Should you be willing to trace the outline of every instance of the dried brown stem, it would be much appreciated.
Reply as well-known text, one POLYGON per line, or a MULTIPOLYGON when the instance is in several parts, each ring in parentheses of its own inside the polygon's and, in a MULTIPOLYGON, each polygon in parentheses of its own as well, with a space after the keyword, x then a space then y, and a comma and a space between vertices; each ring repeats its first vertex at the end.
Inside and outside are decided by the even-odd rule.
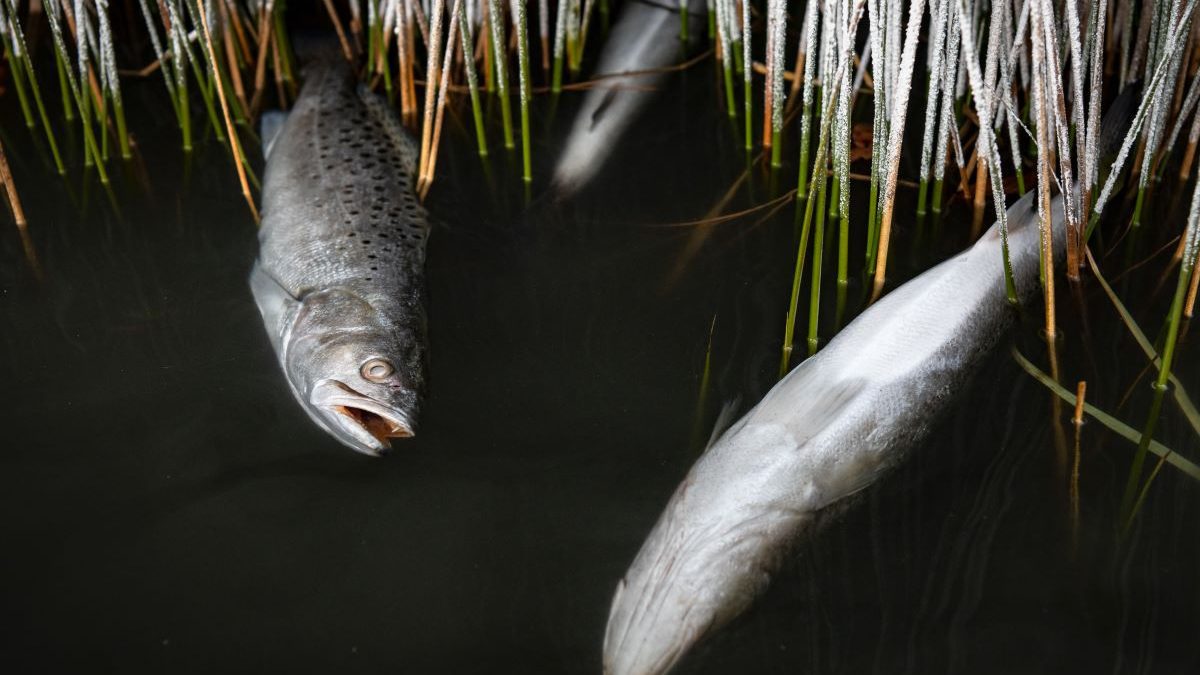
POLYGON ((332 0, 323 0, 324 5, 333 25, 343 52, 343 54, 347 61, 353 62, 354 56, 354 51, 347 37, 341 21, 332 3, 332 0))
MULTIPOLYGON (((214 70, 213 76, 221 106, 222 112, 230 142, 234 161, 243 195, 247 203, 256 225, 259 221, 259 214, 250 191, 246 176, 244 164, 244 157, 239 139, 232 121, 222 79, 216 69, 215 59, 209 58, 214 70)), ((201 6, 200 16, 205 40, 209 54, 213 54, 213 42, 206 12, 201 6)))

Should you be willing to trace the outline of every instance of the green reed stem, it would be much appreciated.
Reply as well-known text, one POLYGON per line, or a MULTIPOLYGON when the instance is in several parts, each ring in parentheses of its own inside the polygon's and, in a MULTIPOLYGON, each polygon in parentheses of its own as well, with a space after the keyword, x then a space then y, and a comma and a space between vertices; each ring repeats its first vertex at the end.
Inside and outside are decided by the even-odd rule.
MULTIPOLYGON (((1095 262, 1092 256, 1088 254, 1087 259, 1095 279, 1109 299, 1131 335, 1147 357, 1157 368, 1161 368, 1161 357, 1128 310, 1120 300, 1095 262)), ((1200 435, 1200 414, 1181 381, 1172 373, 1167 378, 1174 398, 1180 410, 1194 431, 1200 435)))
POLYGON ((506 64, 506 42, 503 21, 500 17, 499 3, 495 0, 488 0, 489 7, 488 20, 493 53, 492 61, 494 65, 498 92, 501 102, 501 111, 502 115, 504 146, 512 150, 515 146, 513 131, 506 64))
POLYGON ((519 76, 519 95, 521 110, 523 180, 527 183, 532 183, 529 101, 530 97, 530 73, 526 10, 528 0, 517 0, 516 7, 516 24, 519 76))
POLYGON ((96 111, 100 130, 101 146, 101 157, 102 161, 107 162, 109 158, 108 108, 108 103, 107 99, 102 99, 99 104, 94 110, 96 111))
POLYGON ((25 121, 26 127, 31 130, 35 127, 35 123, 32 112, 32 108, 29 102, 24 79, 22 64, 21 60, 14 57, 10 48, 6 45, 4 51, 5 58, 10 65, 13 83, 25 121))
POLYGON ((462 49, 465 56, 464 61, 477 141, 478 153, 481 157, 486 157, 488 153, 478 86, 478 76, 473 56, 474 40, 472 35, 470 23, 467 19, 465 11, 465 2, 456 3, 460 29, 459 33, 462 49))
POLYGON ((176 90, 178 98, 177 104, 182 140, 182 147, 185 152, 191 152, 193 148, 192 128, 190 110, 190 103, 188 95, 188 80, 186 70, 181 70, 176 83, 176 90))
POLYGON ((917 207, 916 208, 916 214, 919 216, 926 214, 928 182, 928 179, 921 179, 919 183, 917 207))
MULTIPOLYGON (((839 214, 838 268, 837 275, 837 280, 839 291, 844 297, 845 289, 848 285, 848 256, 849 234, 849 221, 848 214, 839 214)), ((841 307, 845 302, 839 302, 838 318, 837 322, 840 328, 841 307)))
POLYGON ((1135 203, 1131 224, 1132 227, 1136 227, 1140 226, 1141 222, 1140 220, 1142 207, 1143 206, 1145 191, 1145 187, 1139 186, 1135 203))
POLYGON ((1151 486, 1165 463, 1166 463, 1168 455, 1159 456, 1159 458, 1146 481, 1143 485, 1136 500, 1132 506, 1130 515, 1126 520, 1122 528, 1122 535, 1127 534, 1137 514, 1140 510, 1149 492, 1151 486))
POLYGON ((704 415, 707 408, 708 395, 711 388, 711 364, 713 337, 715 327, 716 315, 714 315, 710 328, 697 399, 691 447, 699 446, 702 441, 704 415))
POLYGON ((123 159, 132 159, 131 149, 127 133, 126 120, 124 112, 123 103, 119 98, 113 98, 112 102, 113 106, 113 116, 115 121, 120 152, 123 159))
MULTIPOLYGON (((809 194, 804 200, 803 223, 791 288, 789 307, 786 317, 783 346, 780 366, 779 377, 783 377, 789 369, 791 354, 793 350, 794 330, 797 312, 801 280, 803 276, 812 219, 814 201, 809 194)), ((798 217, 801 212, 797 210, 798 217)))
POLYGON ((723 74, 728 117, 732 119, 736 117, 736 111, 733 90, 733 66, 730 62, 728 53, 725 57, 723 67, 723 74))
MULTIPOLYGON (((811 193, 804 201, 804 212, 802 228, 785 327, 780 368, 780 378, 787 373, 793 348, 794 327, 798 308, 800 282, 803 275, 808 239, 811 230, 814 202, 811 193)), ((833 98, 823 116, 818 142, 818 149, 813 171, 815 177, 819 176, 823 179, 827 162, 826 155, 830 130, 833 98)), ((814 189, 824 190, 824 180, 813 180, 809 187, 810 192, 814 189)), ((817 207, 822 214, 825 208, 823 203, 817 207)), ((802 196, 798 191, 797 200, 802 196)))
POLYGON ((828 214, 830 218, 837 218, 839 209, 839 198, 840 182, 835 172, 831 180, 831 184, 829 200, 829 209, 828 214))
MULTIPOLYGON (((1168 387, 1171 366, 1175 351, 1183 308, 1195 259, 1190 257, 1181 264, 1175 293, 1167 319, 1165 344, 1162 353, 1162 362, 1154 386, 1154 396, 1149 415, 1130 469, 1129 476, 1122 501, 1122 510, 1129 518, 1133 518, 1133 501, 1136 495, 1146 454, 1157 423, 1164 394, 1168 387)), ((1189 237, 1195 234, 1190 231, 1184 234, 1189 237)))
POLYGON ((942 179, 935 179, 933 185, 933 190, 930 208, 933 213, 941 213, 942 203, 943 181, 942 179))
POLYGON ((817 188, 816 218, 814 239, 812 276, 810 292, 809 321, 807 338, 808 356, 812 355, 817 351, 818 343, 818 329, 821 283, 823 267, 824 236, 825 228, 825 205, 828 180, 819 174, 816 178, 817 188))
POLYGON ((560 54, 553 59, 552 80, 551 91, 556 94, 561 93, 562 88, 563 56, 564 55, 560 54))
POLYGON ((66 175, 65 167, 54 135, 49 116, 47 112, 40 92, 40 88, 32 62, 26 52, 22 69, 28 80, 41 124, 59 175, 66 175))
MULTIPOLYGON (((798 197, 806 197, 808 190, 808 170, 809 148, 811 141, 811 135, 812 103, 804 103, 802 114, 805 120, 803 126, 803 132, 800 139, 799 172, 797 184, 798 197)), ((750 114, 747 110, 747 128, 750 128, 750 114)), ((750 135, 748 130, 747 135, 747 147, 750 148, 750 135)), ((747 97, 747 105, 749 105, 749 97, 747 97)))
POLYGON ((865 255, 867 270, 874 270, 878 246, 879 231, 878 208, 878 192, 879 188, 878 171, 872 171, 869 195, 866 251, 865 255))
POLYGON ((752 83, 750 79, 743 80, 743 106, 745 119, 744 122, 745 146, 745 150, 752 150, 753 146, 752 90, 752 83))
POLYGON ((65 120, 69 122, 74 120, 75 116, 75 112, 74 107, 71 101, 70 89, 67 80, 67 76, 62 56, 56 49, 55 52, 55 58, 56 70, 58 75, 60 94, 62 101, 62 107, 65 120))
POLYGON ((211 81, 207 74, 203 72, 197 59, 190 46, 188 48, 189 56, 188 60, 195 78, 210 122, 219 143, 225 143, 225 132, 216 112, 212 94, 211 81))
MULTIPOLYGON (((1011 353, 1019 365, 1029 374, 1040 382, 1068 404, 1074 406, 1076 402, 1076 395, 1065 388, 1047 374, 1040 370, 1019 353, 1016 349, 1012 348, 1011 353)), ((1085 402, 1083 408, 1091 416, 1113 432, 1133 443, 1139 443, 1140 433, 1125 423, 1101 410, 1092 404, 1085 402)), ((1157 441, 1151 440, 1148 446, 1151 452, 1160 457, 1194 480, 1200 481, 1200 467, 1157 441)))

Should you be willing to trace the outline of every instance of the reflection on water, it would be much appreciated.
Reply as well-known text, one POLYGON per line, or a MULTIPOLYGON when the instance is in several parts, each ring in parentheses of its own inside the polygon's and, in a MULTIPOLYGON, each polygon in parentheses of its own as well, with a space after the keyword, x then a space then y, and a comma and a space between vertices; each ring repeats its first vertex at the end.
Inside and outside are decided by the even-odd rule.
MULTIPOLYGON (((437 222, 429 250, 431 387, 421 434, 382 460, 353 457, 312 425, 286 389, 245 282, 255 251, 254 231, 222 149, 209 142, 187 163, 180 157, 167 103, 152 83, 129 88, 145 166, 114 177, 114 200, 76 175, 64 186, 23 137, 11 100, 3 110, 6 138, 46 277, 39 285, 24 265, 20 240, 9 226, 0 235, 0 379, 4 384, 0 495, 5 543, 0 597, 10 618, 0 661, 9 670, 230 671, 595 672, 612 589, 693 458, 698 387, 715 316, 705 427, 725 399, 756 400, 773 384, 795 250, 790 209, 713 226, 696 246, 694 229, 661 226, 703 217, 745 167, 740 144, 711 97, 712 73, 701 68, 678 77, 588 192, 566 203, 542 194, 525 206, 516 158, 498 152, 485 172, 464 119, 447 116, 448 142, 429 204, 437 222), (676 274, 681 251, 694 254, 676 274)), ((1094 423, 1084 426, 1078 545, 1072 548, 1067 485, 1056 445, 1050 396, 1000 352, 910 461, 807 543, 757 608, 691 657, 682 670, 707 673, 1188 672, 1198 669, 1200 485, 1164 469, 1126 546, 1117 546, 1112 522, 1132 448, 1094 423)), ((1088 399, 1112 411, 1143 362, 1098 291, 1084 288, 1084 304, 1060 303, 1063 381, 1088 380, 1088 399)), ((967 241, 970 209, 956 208, 941 221, 903 227, 894 246, 896 277, 921 270, 967 241)), ((555 110, 542 102, 535 156, 546 169, 575 100, 567 94, 555 110)), ((1155 231, 1144 228, 1100 263, 1115 273, 1156 248, 1155 231)), ((774 189, 757 169, 726 212, 764 203, 791 185, 785 172, 774 189)), ((1196 457, 1195 439, 1169 407, 1158 437, 1196 457)), ((1154 274, 1122 278, 1117 290, 1126 298, 1150 298, 1154 274)), ((1156 325, 1166 301, 1161 295, 1130 305, 1148 330, 1156 325)), ((1184 341, 1178 377, 1200 390, 1200 365, 1184 341)), ((833 261, 827 256, 823 338, 833 332, 833 261)), ((1140 386, 1120 416, 1139 422, 1148 399, 1140 386)), ((1024 353, 1046 361, 1034 328, 1017 335, 1024 353)), ((861 309, 863 281, 855 276, 847 292, 848 316, 861 309)))

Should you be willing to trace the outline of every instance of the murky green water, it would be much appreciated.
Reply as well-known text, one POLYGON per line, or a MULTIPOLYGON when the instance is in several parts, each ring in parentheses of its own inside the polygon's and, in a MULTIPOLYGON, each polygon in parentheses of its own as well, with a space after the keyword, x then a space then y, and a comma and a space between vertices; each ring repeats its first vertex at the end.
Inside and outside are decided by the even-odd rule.
MULTIPOLYGON (((155 80, 130 86, 126 95, 143 160, 115 178, 113 205, 94 181, 56 179, 26 134, 11 96, 2 98, 3 130, 46 279, 35 282, 8 220, 0 231, 0 446, 0 603, 8 618, 0 661, 6 672, 596 672, 611 592, 673 489, 697 455, 721 401, 739 397, 744 409, 773 384, 795 250, 791 208, 700 230, 663 225, 702 218, 742 171, 741 145, 716 104, 712 71, 701 68, 679 76, 584 195, 560 203, 541 192, 574 100, 536 108, 538 179, 526 206, 515 157, 497 150, 486 173, 475 154, 468 118, 447 118, 448 139, 429 206, 439 222, 429 248, 431 387, 420 435, 380 461, 356 456, 314 427, 287 390, 246 285, 256 236, 223 151, 209 140, 187 161, 178 150, 170 109, 155 80), (712 388, 698 420, 698 388, 712 326, 712 388)), ((1162 471, 1129 540, 1115 538, 1115 510, 1133 448, 1095 423, 1084 426, 1080 465, 1080 528, 1072 534, 1068 490, 1074 429, 1058 411, 1065 445, 1058 446, 1050 394, 1019 370, 1003 347, 902 468, 808 543, 755 609, 689 658, 681 671, 711 673, 1183 673, 1200 669, 1200 486, 1168 467, 1162 471)), ((1088 379, 1088 399, 1112 412, 1144 362, 1096 288, 1084 287, 1081 304, 1061 300, 1063 382, 1088 379)), ((916 273, 966 243, 970 214, 956 206, 938 225, 903 222, 894 245, 896 279, 916 273)), ((1154 292, 1161 257, 1117 284, 1152 335, 1168 298, 1154 292)), ((1151 227, 1101 261, 1112 276, 1167 240, 1151 227)), ((795 180, 785 169, 775 189, 758 168, 727 211, 764 203, 795 180)), ((1195 458, 1200 444, 1170 404, 1158 438, 1195 458)), ((1200 394, 1200 362, 1187 335, 1178 358, 1179 378, 1200 394)), ((823 337, 835 328, 834 261, 826 256, 823 337)), ((1139 426, 1150 398, 1144 381, 1118 415, 1139 426)), ((1046 350, 1029 327, 1014 334, 1025 352, 1044 366, 1046 350)), ((847 318, 861 308, 862 282, 857 274, 849 286, 847 318)), ((1165 188, 1152 227, 1178 212, 1165 188)), ((866 187, 854 184, 855 224, 865 219, 866 187)), ((852 261, 862 256, 857 226, 852 261)))

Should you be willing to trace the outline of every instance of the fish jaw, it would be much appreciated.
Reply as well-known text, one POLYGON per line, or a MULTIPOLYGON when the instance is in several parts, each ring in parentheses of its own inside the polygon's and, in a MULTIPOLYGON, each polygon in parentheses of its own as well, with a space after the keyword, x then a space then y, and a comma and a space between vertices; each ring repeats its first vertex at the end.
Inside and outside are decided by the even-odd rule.
POLYGON ((307 407, 316 421, 343 444, 358 452, 371 456, 379 456, 391 450, 391 439, 415 437, 415 425, 410 415, 360 392, 337 380, 327 379, 320 382, 314 387, 307 407))

